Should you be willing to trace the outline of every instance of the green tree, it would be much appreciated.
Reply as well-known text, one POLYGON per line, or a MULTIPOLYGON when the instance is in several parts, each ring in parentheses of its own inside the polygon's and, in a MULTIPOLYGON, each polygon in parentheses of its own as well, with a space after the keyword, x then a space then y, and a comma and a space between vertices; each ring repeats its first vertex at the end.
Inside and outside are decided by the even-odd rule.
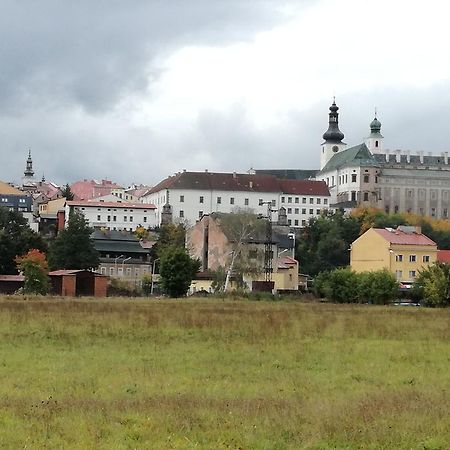
POLYGON ((67 201, 70 201, 74 199, 74 195, 68 183, 63 187, 62 191, 62 196, 66 198, 67 201))
POLYGON ((98 267, 99 263, 99 254, 95 249, 91 238, 92 230, 88 225, 87 221, 81 213, 73 211, 70 215, 66 228, 60 231, 58 235, 52 243, 50 247, 49 256, 49 261, 51 269, 94 269, 98 267))
POLYGON ((184 224, 167 224, 162 226, 157 230, 158 234, 158 238, 152 255, 153 258, 161 258, 165 252, 167 248, 176 247, 185 248, 186 230, 184 224))
POLYGON ((149 296, 151 293, 152 279, 152 275, 144 275, 142 278, 142 291, 145 296, 149 296))
POLYGON ((398 294, 399 285, 393 274, 386 269, 368 272, 363 272, 358 274, 357 286, 359 302, 364 303, 368 302, 376 304, 385 304, 395 299, 398 294))
POLYGON ((420 271, 414 285, 414 289, 416 296, 422 296, 425 306, 438 307, 450 306, 450 264, 438 263, 438 262, 420 271))
POLYGON ((16 262, 19 269, 23 274, 25 278, 24 285, 24 293, 45 295, 48 293, 50 284, 48 274, 48 265, 46 259, 45 254, 36 249, 32 249, 25 255, 16 258, 16 262))
POLYGON ((184 247, 174 246, 167 247, 161 257, 160 264, 160 276, 163 289, 166 294, 176 298, 185 296, 189 288, 191 282, 200 266, 200 262, 191 258, 184 247))
POLYGON ((15 258, 19 255, 23 255, 33 248, 46 252, 47 247, 41 236, 30 229, 26 220, 20 212, 12 211, 4 207, 0 207, 0 274, 12 274, 17 273, 17 264, 15 258))

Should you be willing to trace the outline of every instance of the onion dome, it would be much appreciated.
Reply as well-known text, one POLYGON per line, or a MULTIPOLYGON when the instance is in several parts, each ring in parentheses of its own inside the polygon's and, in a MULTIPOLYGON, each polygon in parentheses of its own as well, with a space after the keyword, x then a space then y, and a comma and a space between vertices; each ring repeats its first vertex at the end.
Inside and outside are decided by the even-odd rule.
POLYGON ((344 138, 344 134, 339 130, 338 121, 338 111, 339 109, 334 100, 333 103, 330 107, 329 120, 329 127, 327 131, 323 135, 324 141, 331 143, 341 143, 342 139, 344 138))
POLYGON ((378 120, 376 116, 375 117, 371 123, 370 124, 371 133, 377 134, 375 133, 380 133, 381 128, 381 124, 379 120, 378 120))

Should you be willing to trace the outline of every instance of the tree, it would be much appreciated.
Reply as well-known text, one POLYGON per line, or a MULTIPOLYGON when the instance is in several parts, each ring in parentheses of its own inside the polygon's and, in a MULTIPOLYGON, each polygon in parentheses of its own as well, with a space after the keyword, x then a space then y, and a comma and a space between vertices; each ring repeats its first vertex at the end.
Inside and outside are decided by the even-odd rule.
POLYGON ((153 257, 156 258, 156 257, 161 258, 165 252, 167 248, 172 247, 178 247, 183 248, 185 247, 186 231, 184 224, 167 224, 161 226, 158 231, 158 239, 156 244, 154 247, 153 257))
POLYGON ((49 261, 51 269, 94 269, 98 267, 99 263, 99 254, 95 249, 91 238, 92 230, 88 225, 87 221, 81 213, 74 211, 70 214, 67 227, 60 231, 58 235, 51 245, 49 253, 49 261))
POLYGON ((74 199, 74 195, 68 183, 63 187, 62 191, 62 196, 66 198, 67 201, 70 201, 74 199))
POLYGON ((41 236, 30 229, 26 220, 20 212, 12 211, 4 207, 0 207, 0 274, 12 274, 17 273, 16 256, 23 255, 33 248, 43 251, 45 251, 47 247, 41 236))
POLYGON ((450 265, 436 262, 432 265, 420 271, 415 281, 413 290, 416 295, 422 297, 426 306, 439 307, 450 306, 450 265))
POLYGON ((16 258, 16 262, 19 269, 23 274, 25 278, 24 287, 24 293, 46 295, 49 290, 48 265, 46 259, 45 254, 36 249, 32 249, 26 254, 16 258))
POLYGON ((185 296, 191 282, 200 266, 200 262, 191 258, 184 247, 174 246, 167 247, 161 257, 160 266, 160 275, 163 289, 165 293, 172 297, 178 297, 185 296))
POLYGON ((399 285, 393 274, 386 269, 368 272, 358 273, 357 291, 358 289, 358 298, 360 303, 364 303, 368 302, 376 304, 386 304, 396 298, 398 294, 399 285))

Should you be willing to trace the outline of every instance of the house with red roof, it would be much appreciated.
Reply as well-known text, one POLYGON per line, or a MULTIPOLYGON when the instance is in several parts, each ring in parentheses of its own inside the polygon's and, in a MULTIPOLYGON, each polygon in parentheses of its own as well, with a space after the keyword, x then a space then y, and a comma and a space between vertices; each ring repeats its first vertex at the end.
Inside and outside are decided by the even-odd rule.
POLYGON ((351 269, 357 272, 372 271, 386 269, 393 273, 399 282, 409 285, 413 282, 421 269, 434 263, 437 259, 437 244, 422 233, 420 227, 408 226, 400 226, 396 228, 371 228, 352 243, 350 249, 351 269))
POLYGON ((157 220, 159 224, 165 221, 164 215, 169 214, 172 222, 183 222, 192 226, 206 214, 235 212, 240 209, 250 210, 257 214, 267 214, 267 203, 270 202, 274 211, 272 220, 277 221, 277 215, 280 208, 284 208, 286 213, 288 226, 299 228, 306 225, 311 217, 317 217, 323 210, 328 209, 330 194, 325 181, 295 180, 282 180, 271 174, 245 173, 237 173, 191 172, 183 171, 165 179, 149 190, 143 197, 143 201, 155 205, 157 209, 157 220))

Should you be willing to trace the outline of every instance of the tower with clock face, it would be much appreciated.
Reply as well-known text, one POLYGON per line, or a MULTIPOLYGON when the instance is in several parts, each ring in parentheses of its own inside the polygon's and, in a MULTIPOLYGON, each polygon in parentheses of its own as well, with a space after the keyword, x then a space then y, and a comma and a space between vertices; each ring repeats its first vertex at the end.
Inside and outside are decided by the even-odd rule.
POLYGON ((346 144, 342 141, 345 135, 339 130, 338 121, 338 111, 339 109, 334 100, 333 103, 330 107, 329 120, 329 128, 323 135, 324 142, 322 143, 321 148, 320 169, 322 170, 330 159, 337 153, 341 151, 345 148, 346 144))

